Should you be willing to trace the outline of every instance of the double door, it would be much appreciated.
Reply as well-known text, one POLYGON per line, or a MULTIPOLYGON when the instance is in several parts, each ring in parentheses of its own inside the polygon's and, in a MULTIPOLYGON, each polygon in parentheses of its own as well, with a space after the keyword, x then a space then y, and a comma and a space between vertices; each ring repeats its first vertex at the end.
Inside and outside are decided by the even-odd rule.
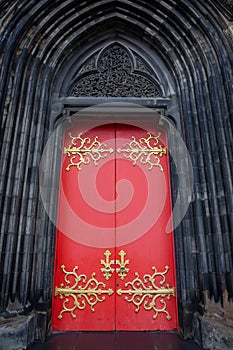
POLYGON ((54 330, 97 330, 169 330, 177 328, 177 312, 173 236, 168 223, 171 216, 171 206, 167 141, 165 131, 154 128, 144 128, 123 124, 107 124, 90 129, 80 124, 71 128, 65 132, 62 159, 58 215, 52 323, 54 330))

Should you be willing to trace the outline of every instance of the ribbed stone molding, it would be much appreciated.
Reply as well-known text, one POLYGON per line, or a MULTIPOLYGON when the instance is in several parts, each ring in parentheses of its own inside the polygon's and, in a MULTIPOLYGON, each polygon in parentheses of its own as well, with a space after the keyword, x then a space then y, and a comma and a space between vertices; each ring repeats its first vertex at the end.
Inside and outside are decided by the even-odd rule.
MULTIPOLYGON (((175 232, 175 242, 180 329, 187 337, 192 335, 192 321, 194 312, 203 310, 204 293, 220 303, 225 293, 231 299, 233 295, 232 237, 233 221, 232 174, 232 126, 233 104, 232 73, 232 38, 228 30, 231 19, 231 8, 225 1, 211 0, 201 1, 193 0, 141 1, 76 1, 72 0, 8 1, 0 2, 0 12, 2 19, 0 50, 1 63, 0 100, 1 131, 0 140, 1 147, 0 164, 0 205, 1 225, 0 248, 1 252, 0 275, 0 312, 3 317, 26 315, 33 311, 47 311, 51 309, 55 231, 44 210, 39 196, 38 179, 38 168, 42 152, 50 132, 54 130, 56 121, 62 113, 67 101, 67 95, 84 61, 109 44, 119 42, 142 57, 156 74, 164 96, 170 100, 167 113, 171 116, 186 143, 192 159, 194 172, 194 186, 193 199, 186 217, 175 232)), ((176 192, 176 177, 172 175, 173 198, 176 192)))

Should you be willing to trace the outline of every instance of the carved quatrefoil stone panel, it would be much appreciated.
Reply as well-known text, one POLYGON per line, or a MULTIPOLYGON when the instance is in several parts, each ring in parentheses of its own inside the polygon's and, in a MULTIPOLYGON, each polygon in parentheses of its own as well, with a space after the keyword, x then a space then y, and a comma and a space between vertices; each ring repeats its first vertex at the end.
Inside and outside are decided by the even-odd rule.
POLYGON ((147 98, 162 97, 162 89, 155 76, 155 74, 147 63, 135 53, 118 43, 115 43, 102 50, 97 54, 86 61, 80 71, 77 78, 70 88, 68 95, 76 97, 130 97, 147 98))

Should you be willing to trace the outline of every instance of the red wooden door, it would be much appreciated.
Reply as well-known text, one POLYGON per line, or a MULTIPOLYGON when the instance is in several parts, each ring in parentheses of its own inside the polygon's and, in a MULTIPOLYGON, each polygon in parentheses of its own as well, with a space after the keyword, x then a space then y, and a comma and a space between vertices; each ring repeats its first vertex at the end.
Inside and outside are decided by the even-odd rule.
MULTIPOLYGON (((129 185, 134 187, 133 198, 125 210, 116 209, 116 257, 123 250, 126 254, 124 258, 128 260, 128 271, 124 279, 117 275, 117 291, 116 306, 116 329, 121 330, 169 330, 177 328, 177 315, 175 293, 175 279, 173 235, 166 232, 166 226, 171 215, 171 206, 166 134, 154 129, 149 133, 144 129, 123 125, 117 125, 116 140, 117 157, 116 162, 116 183, 125 179, 129 180, 128 187, 128 193, 130 193, 129 185), (122 246, 124 242, 128 243, 122 246)), ((127 186, 124 192, 127 197, 127 186)))
POLYGON ((166 134, 153 128, 148 135, 147 129, 121 124, 109 124, 85 131, 86 126, 73 127, 71 133, 67 132, 64 138, 64 152, 62 162, 58 220, 53 307, 53 330, 169 330, 177 328, 177 313, 175 293, 175 276, 173 240, 173 233, 166 233, 166 226, 171 214, 169 171, 166 134))

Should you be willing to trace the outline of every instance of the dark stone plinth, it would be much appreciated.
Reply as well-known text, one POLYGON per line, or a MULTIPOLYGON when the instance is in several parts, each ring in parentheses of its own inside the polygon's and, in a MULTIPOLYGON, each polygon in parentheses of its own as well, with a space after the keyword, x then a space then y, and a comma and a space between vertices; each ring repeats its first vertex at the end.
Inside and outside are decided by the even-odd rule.
POLYGON ((28 345, 32 343, 35 339, 35 332, 37 323, 37 319, 38 315, 36 314, 32 314, 28 316, 19 316, 14 318, 1 320, 0 323, 0 350, 19 350, 26 349, 28 345))
POLYGON ((29 315, 25 316, 18 316, 13 318, 5 319, 0 319, 0 350, 21 350, 25 349, 32 343, 36 340, 40 340, 41 341, 45 340, 46 335, 47 331, 47 312, 34 312, 29 315))
POLYGON ((196 326, 197 324, 196 330, 197 330, 196 334, 196 338, 204 350, 228 350, 233 349, 233 324, 221 318, 204 316, 196 315, 196 326))

